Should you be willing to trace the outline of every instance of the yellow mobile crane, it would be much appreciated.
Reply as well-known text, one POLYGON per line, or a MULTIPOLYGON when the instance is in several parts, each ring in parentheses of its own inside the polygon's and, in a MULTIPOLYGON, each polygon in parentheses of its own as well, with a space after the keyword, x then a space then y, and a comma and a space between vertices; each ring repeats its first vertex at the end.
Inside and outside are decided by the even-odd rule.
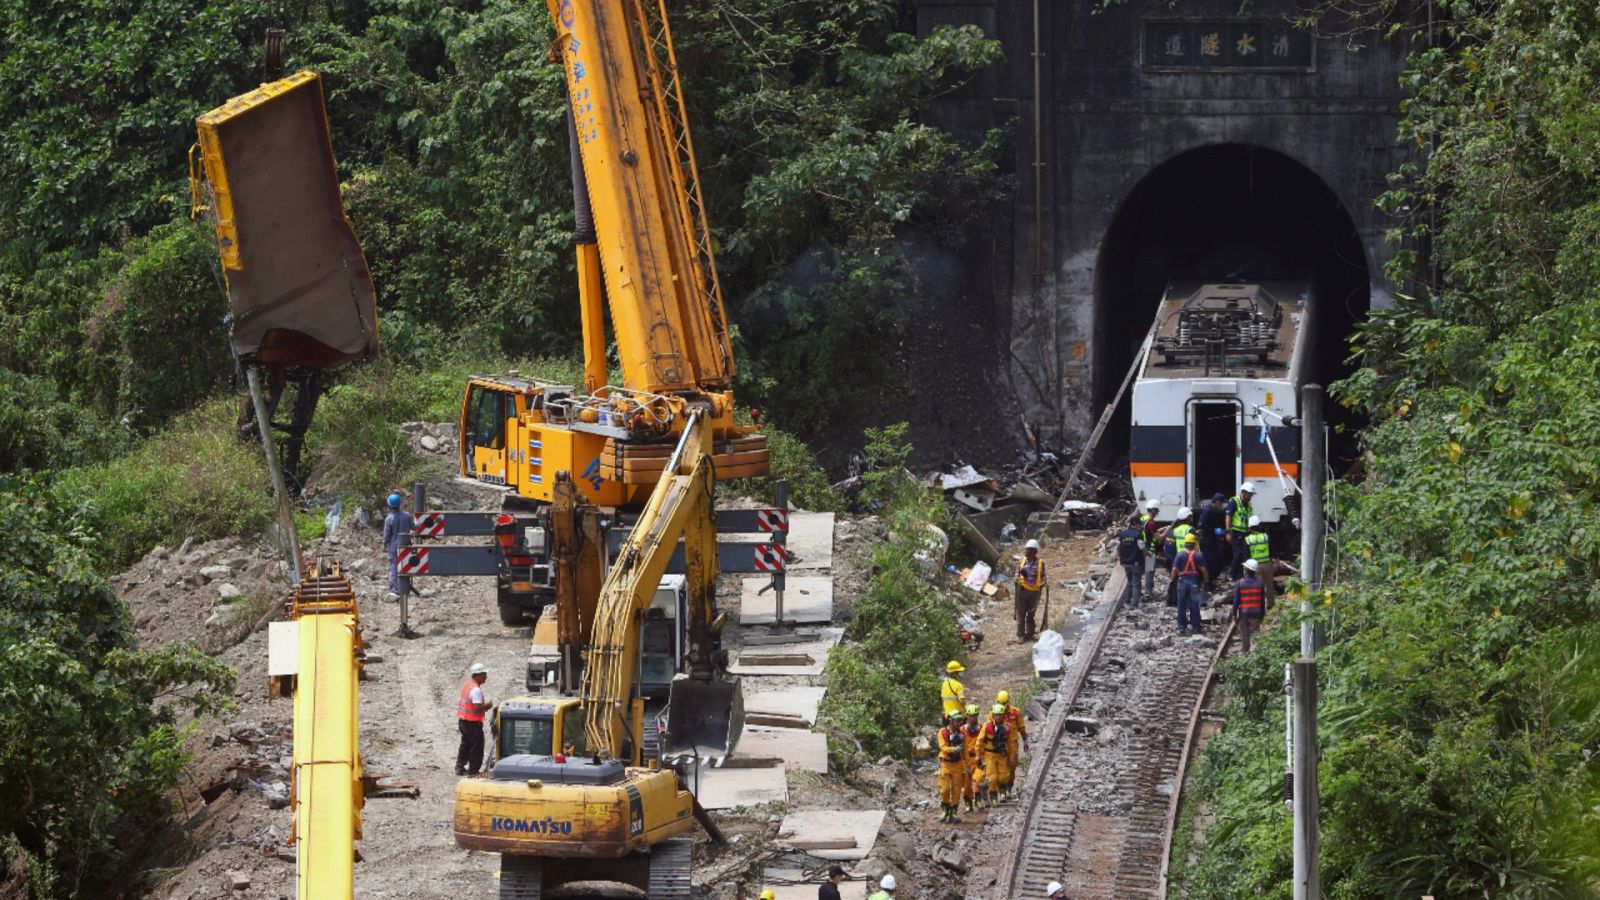
POLYGON ((621 882, 644 890, 652 900, 688 899, 691 890, 690 841, 680 836, 698 820, 716 837, 715 827, 672 769, 626 766, 627 746, 638 741, 644 705, 637 696, 641 625, 681 537, 690 599, 690 672, 674 680, 668 729, 706 729, 714 741, 730 729, 721 712, 731 707, 739 715, 737 683, 716 679, 709 654, 717 563, 716 533, 711 524, 713 475, 710 428, 698 412, 690 414, 686 427, 638 521, 607 576, 598 602, 582 690, 583 734, 568 736, 572 755, 526 753, 500 739, 489 778, 460 779, 455 792, 454 835, 463 848, 502 853, 500 893, 501 900, 538 900, 544 889, 580 881, 621 882))

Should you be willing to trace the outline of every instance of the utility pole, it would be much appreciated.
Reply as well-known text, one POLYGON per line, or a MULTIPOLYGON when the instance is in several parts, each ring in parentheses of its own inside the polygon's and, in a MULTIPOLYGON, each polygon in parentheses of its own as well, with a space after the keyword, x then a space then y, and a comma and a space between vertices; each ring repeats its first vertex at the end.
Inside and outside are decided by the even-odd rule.
POLYGON ((1317 702, 1317 666, 1314 659, 1303 658, 1293 662, 1293 712, 1294 738, 1292 750, 1294 761, 1293 836, 1294 900, 1320 900, 1319 831, 1319 815, 1320 803, 1318 779, 1317 702))
POLYGON ((1325 428, 1323 408, 1323 387, 1316 384, 1307 384, 1301 388, 1301 477, 1302 497, 1301 520, 1301 564, 1306 593, 1302 601, 1301 650, 1303 658, 1314 658, 1318 649, 1316 635, 1311 616, 1313 599, 1322 586, 1325 525, 1324 505, 1326 458, 1325 428))

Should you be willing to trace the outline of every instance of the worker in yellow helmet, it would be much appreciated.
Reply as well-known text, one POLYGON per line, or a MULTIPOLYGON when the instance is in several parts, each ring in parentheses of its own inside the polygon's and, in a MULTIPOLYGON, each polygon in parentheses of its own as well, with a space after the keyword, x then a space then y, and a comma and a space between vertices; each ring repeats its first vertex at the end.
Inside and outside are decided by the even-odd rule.
POLYGON ((1008 728, 1007 739, 1007 756, 1008 768, 1006 781, 999 786, 1007 796, 1011 792, 1018 763, 1021 746, 1026 742, 1026 728, 1025 717, 1021 710, 1009 703, 1009 692, 1001 689, 996 696, 997 705, 1005 706, 1005 717, 1008 728))
POLYGON ((991 799, 997 792, 1000 800, 1009 799, 1009 791, 1007 787, 1011 782, 1007 748, 1009 727, 1005 719, 1007 707, 997 703, 992 708, 989 720, 984 724, 981 734, 983 749, 983 763, 988 777, 991 799))
POLYGON ((770 889, 764 889, 759 896, 759 900, 776 900, 776 895, 774 891, 770 889))
POLYGON ((944 717, 957 716, 963 714, 966 704, 964 685, 955 677, 964 671, 964 666, 957 660, 950 660, 946 665, 945 670, 946 674, 941 686, 941 697, 944 717))

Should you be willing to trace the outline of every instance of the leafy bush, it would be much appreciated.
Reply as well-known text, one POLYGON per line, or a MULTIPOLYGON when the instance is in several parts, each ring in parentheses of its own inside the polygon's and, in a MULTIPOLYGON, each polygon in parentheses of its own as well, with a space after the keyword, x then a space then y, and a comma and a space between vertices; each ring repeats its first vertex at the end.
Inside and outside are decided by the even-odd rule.
POLYGON ((151 829, 169 814, 171 791, 186 760, 181 746, 188 729, 176 726, 181 712, 208 713, 223 705, 234 680, 232 670, 186 645, 149 653, 138 651, 128 611, 108 585, 93 573, 94 529, 84 509, 32 482, 0 478, 0 516, 7 524, 7 551, 0 560, 0 732, 7 736, 0 744, 0 852, 9 864, 20 854, 26 879, 37 897, 107 895, 123 861, 136 859, 151 829))
POLYGON ((237 406, 227 399, 215 399, 176 420, 170 428, 124 456, 99 465, 85 465, 60 473, 60 486, 84 505, 98 533, 95 555, 111 568, 123 568, 159 544, 173 544, 187 537, 203 540, 260 531, 271 514, 270 484, 259 447, 239 442, 233 433, 237 406))
MULTIPOLYGON (((936 586, 924 562, 916 557, 927 546, 928 525, 942 513, 943 499, 920 491, 899 493, 896 504, 889 508, 890 540, 872 553, 874 575, 866 591, 857 600, 846 640, 830 654, 825 673, 828 690, 821 707, 824 724, 837 734, 853 737, 869 755, 905 756, 919 728, 939 720, 939 684, 945 662, 965 656, 955 624, 958 608, 955 600, 936 586)), ((886 454, 903 458, 910 450, 903 442, 904 428, 891 428, 877 433, 869 442, 886 454)))
POLYGON ((24 375, 0 367, 0 472, 16 472, 27 469, 44 469, 68 465, 87 459, 117 455, 127 443, 126 431, 60 398, 53 383, 44 378, 24 375))

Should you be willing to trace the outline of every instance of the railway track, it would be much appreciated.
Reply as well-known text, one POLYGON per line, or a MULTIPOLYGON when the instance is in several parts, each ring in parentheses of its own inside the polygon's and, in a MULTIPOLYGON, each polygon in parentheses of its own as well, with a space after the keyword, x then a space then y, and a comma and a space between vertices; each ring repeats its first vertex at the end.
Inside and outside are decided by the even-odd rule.
POLYGON ((1218 662, 1235 638, 1231 621, 1214 640, 1176 637, 1169 640, 1172 611, 1166 606, 1126 612, 1115 605, 1095 626, 1088 649, 1078 659, 1040 732, 1020 798, 1008 865, 996 874, 994 898, 1041 897, 1048 881, 1061 881, 1072 900, 1123 900, 1166 897, 1167 866, 1186 767, 1198 739, 1203 710, 1218 662))

